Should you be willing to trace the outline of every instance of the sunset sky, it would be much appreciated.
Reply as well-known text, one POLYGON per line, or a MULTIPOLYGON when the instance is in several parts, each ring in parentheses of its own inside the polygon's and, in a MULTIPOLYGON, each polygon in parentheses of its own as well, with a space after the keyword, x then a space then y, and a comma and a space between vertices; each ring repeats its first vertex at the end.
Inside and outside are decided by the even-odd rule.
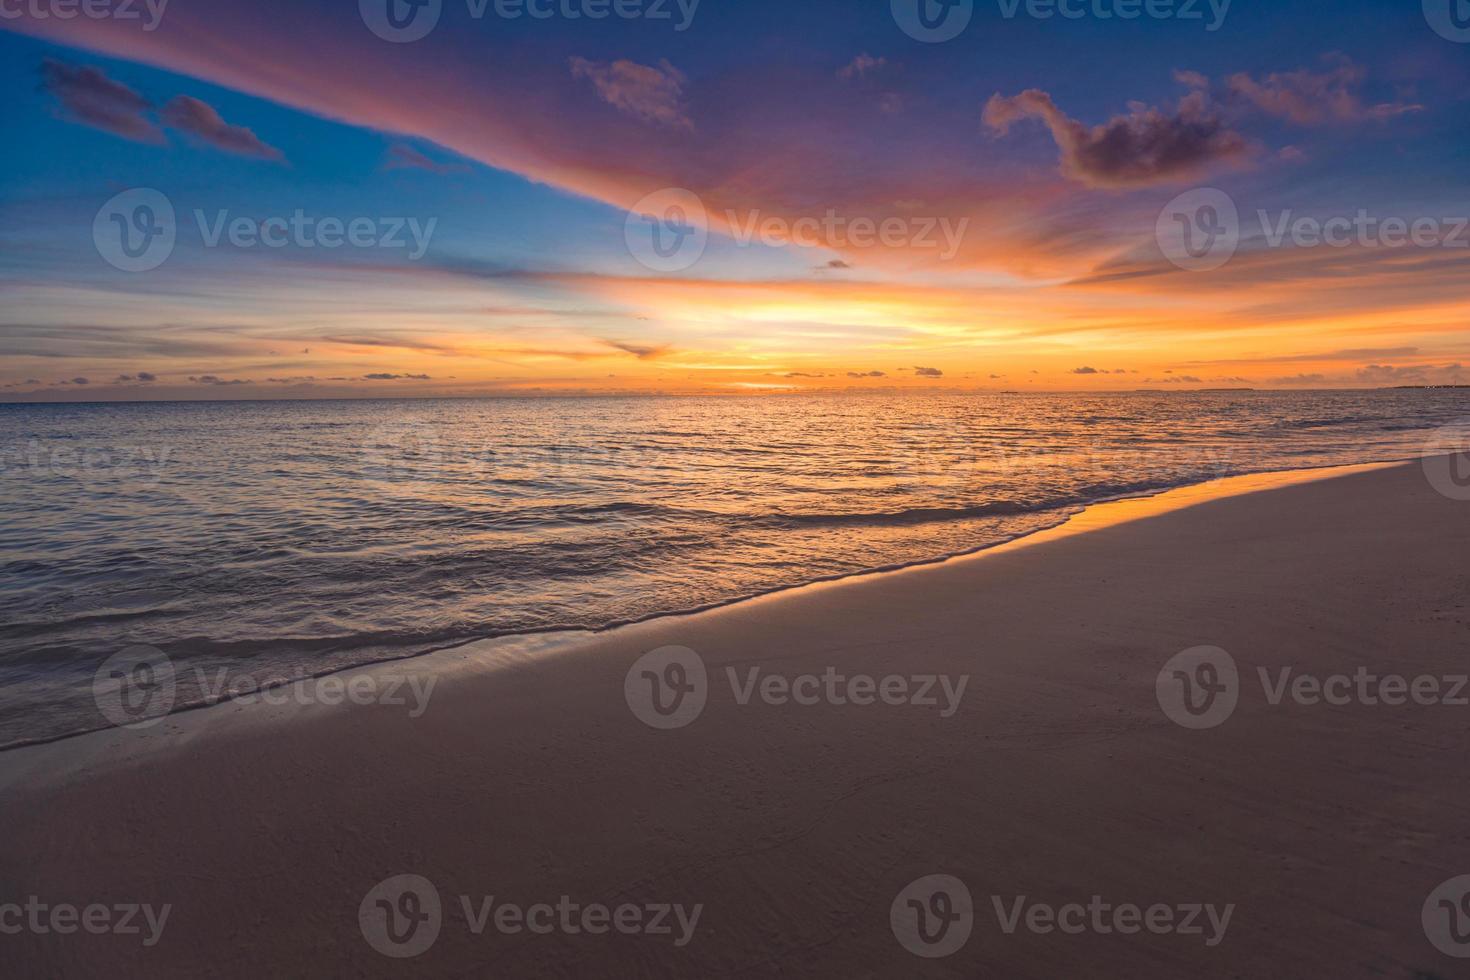
POLYGON ((1221 18, 1201 1, 1202 19, 1039 18, 984 0, 955 39, 929 44, 905 33, 886 0, 667 0, 667 18, 567 18, 507 18, 465 0, 447 0, 426 37, 394 44, 370 30, 374 2, 171 0, 150 31, 150 7, 135 0, 136 19, 45 16, 54 0, 5 0, 0 62, 6 85, 6 151, 0 161, 0 400, 396 396, 579 392, 757 392, 841 388, 1088 390, 1182 387, 1341 387, 1470 382, 1470 47, 1433 30, 1419 1, 1234 2, 1221 18), (1222 190, 1239 210, 1239 247, 1218 269, 1183 269, 1162 249, 1155 229, 1171 200, 1203 186, 1222 190), (174 246, 155 268, 130 272, 108 261, 109 200, 135 187, 156 190, 175 212, 174 246), (670 201, 705 210, 708 240, 702 254, 666 269, 640 239, 646 209, 668 219, 670 201), (282 230, 299 211, 303 226, 366 219, 360 243, 327 248, 294 234, 279 248, 214 232, 243 217, 282 230), (1330 244, 1271 239, 1282 220, 1360 219, 1375 231, 1330 244), (1397 243, 1388 220, 1421 227, 1423 241, 1397 243))

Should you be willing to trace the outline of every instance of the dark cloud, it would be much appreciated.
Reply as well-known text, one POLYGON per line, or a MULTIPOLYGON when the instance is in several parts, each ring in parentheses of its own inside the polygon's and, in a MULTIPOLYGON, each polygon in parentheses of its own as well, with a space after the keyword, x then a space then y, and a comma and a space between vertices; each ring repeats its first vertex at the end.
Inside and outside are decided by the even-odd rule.
POLYGON ((1102 373, 1099 370, 1089 366, 1084 366, 1072 370, 1071 373, 1075 375, 1094 375, 1102 373))
POLYGON ((600 342, 610 347, 633 355, 641 360, 653 360, 667 355, 673 352, 673 346, 665 344, 658 345, 633 343, 604 338, 599 338, 600 342))
POLYGON ((939 369, 931 367, 920 367, 916 366, 914 370, 917 377, 936 378, 943 377, 943 371, 939 369))
POLYGON ((188 380, 197 384, 215 386, 233 386, 254 384, 254 381, 246 379, 224 379, 212 374, 211 375, 195 376, 189 376, 188 380))
POLYGON ((1045 91, 1030 89, 1010 98, 995 94, 984 107, 983 123, 997 134, 1006 134, 1014 123, 1026 118, 1038 118, 1047 126, 1061 153, 1061 171, 1066 177, 1094 187, 1132 187, 1190 179, 1218 165, 1242 163, 1251 154, 1251 143, 1242 135, 1230 129, 1210 103, 1207 93, 1197 90, 1186 96, 1172 112, 1134 103, 1127 115, 1116 116, 1103 125, 1090 127, 1065 115, 1045 91))
POLYGON ((875 371, 865 372, 848 372, 847 376, 851 378, 881 378, 886 377, 885 371, 875 371))
POLYGON ((269 160, 284 160, 281 150, 262 142, 249 128, 227 124, 213 107, 195 98, 179 95, 170 100, 160 112, 160 117, 166 125, 191 135, 213 147, 237 154, 269 160))
POLYGON ((403 374, 381 373, 368 374, 363 376, 363 380, 431 380, 431 377, 425 374, 403 374))
POLYGON ((145 143, 162 144, 167 142, 159 127, 146 116, 152 105, 136 91, 105 76, 99 69, 71 65, 48 58, 41 63, 42 88, 58 99, 67 114, 76 121, 125 138, 145 143))

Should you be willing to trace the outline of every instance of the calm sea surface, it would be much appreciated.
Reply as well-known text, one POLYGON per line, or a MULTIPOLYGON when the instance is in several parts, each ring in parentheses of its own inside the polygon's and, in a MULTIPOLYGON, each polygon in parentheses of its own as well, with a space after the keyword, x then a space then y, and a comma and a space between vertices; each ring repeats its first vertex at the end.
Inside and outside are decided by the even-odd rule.
MULTIPOLYGON (((178 663, 272 682, 496 634, 599 626, 721 602, 845 573, 941 558, 1056 524, 1089 502, 1245 472, 1418 457, 1436 428, 1470 414, 1470 390, 1378 392, 568 399, 0 406, 0 745, 101 726, 90 688, 101 661, 130 644, 152 644, 178 663)), ((177 706, 198 702, 205 693, 181 686, 177 706)))

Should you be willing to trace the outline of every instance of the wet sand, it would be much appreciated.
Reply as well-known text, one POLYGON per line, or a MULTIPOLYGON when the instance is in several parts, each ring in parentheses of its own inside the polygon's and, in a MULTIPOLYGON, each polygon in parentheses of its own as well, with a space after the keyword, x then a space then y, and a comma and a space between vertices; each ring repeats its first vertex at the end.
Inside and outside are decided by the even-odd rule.
POLYGON ((287 704, 233 703, 0 755, 0 902, 107 906, 170 907, 161 930, 135 912, 136 933, 59 932, 47 915, 0 940, 7 971, 22 976, 799 976, 1458 977, 1470 966, 1433 946, 1421 914, 1435 888, 1470 869, 1469 707, 1452 679, 1470 671, 1470 504, 1438 494, 1417 464, 1236 481, 1093 509, 1067 527, 962 560, 832 583, 596 635, 485 643, 351 673, 375 703, 324 705, 320 686, 287 704), (373 888, 395 875, 423 876, 443 908, 431 922, 423 894, 373 888), (933 874, 964 882, 974 913, 939 930, 932 915, 963 908, 963 896, 933 874), (1394 705, 1389 674, 1420 693, 1394 705))

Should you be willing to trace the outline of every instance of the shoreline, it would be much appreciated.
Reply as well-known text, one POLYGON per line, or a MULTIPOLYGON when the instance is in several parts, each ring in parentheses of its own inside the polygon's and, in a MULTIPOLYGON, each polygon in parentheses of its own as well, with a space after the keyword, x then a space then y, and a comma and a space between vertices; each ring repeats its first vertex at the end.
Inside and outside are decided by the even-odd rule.
POLYGON ((1094 509, 1103 519, 936 565, 806 587, 697 614, 653 620, 564 644, 490 641, 354 672, 362 680, 408 674, 439 680, 420 714, 394 704, 222 704, 138 730, 116 729, 0 755, 8 831, 0 841, 0 900, 143 905, 172 912, 152 947, 129 935, 7 935, 9 959, 22 974, 60 963, 76 975, 287 975, 318 959, 343 975, 400 976, 405 968, 372 930, 373 897, 401 875, 418 876, 443 900, 435 936, 408 967, 439 975, 901 975, 1042 977, 1453 976, 1456 965, 1428 939, 1420 912, 1449 878, 1470 872, 1470 840, 1459 825, 1470 787, 1457 773, 1470 709, 1438 704, 1272 698, 1278 676, 1462 676, 1470 633, 1470 503, 1440 494, 1418 464, 1394 464, 1225 496, 1210 488, 1094 509), (568 898, 579 907, 697 907, 680 936, 475 928, 483 896, 514 907, 568 898), (1208 907, 1218 913, 1207 935, 1006 929, 1015 904, 1086 907, 1094 895, 1112 907, 1208 907), (974 901, 973 932, 948 958, 920 959, 890 917, 909 888, 938 874, 965 884, 974 901), (1240 681, 1226 716, 1186 725, 1159 693, 1179 655, 1208 646, 1229 653, 1240 681), (709 679, 690 716, 657 716, 643 697, 651 652, 690 650, 709 679), (835 698, 823 678, 847 678, 835 698))
MULTIPOLYGON (((555 626, 473 636, 403 654, 339 666, 278 683, 264 685, 242 697, 310 683, 376 667, 408 662, 485 644, 547 641, 547 645, 571 644, 646 623, 701 614, 798 592, 878 576, 892 575, 978 557, 1036 540, 1037 544, 1111 523, 1132 520, 1216 499, 1375 469, 1420 462, 1424 457, 1276 470, 1261 470, 1163 487, 1157 490, 1100 498, 1089 502, 1056 507, 1060 521, 995 542, 931 558, 871 567, 817 578, 686 609, 664 611, 587 628, 555 626), (1116 508, 1125 504, 1144 504, 1135 508, 1116 508), (1158 500, 1159 508, 1145 506, 1158 500), (1202 492, 1218 487, 1219 493, 1202 492)), ((59 743, 108 731, 106 725, 32 739, 23 739, 0 744, 0 760, 9 752, 59 743)), ((187 704, 169 711, 169 717, 225 706, 240 700, 242 696, 227 696, 214 700, 187 704)))

